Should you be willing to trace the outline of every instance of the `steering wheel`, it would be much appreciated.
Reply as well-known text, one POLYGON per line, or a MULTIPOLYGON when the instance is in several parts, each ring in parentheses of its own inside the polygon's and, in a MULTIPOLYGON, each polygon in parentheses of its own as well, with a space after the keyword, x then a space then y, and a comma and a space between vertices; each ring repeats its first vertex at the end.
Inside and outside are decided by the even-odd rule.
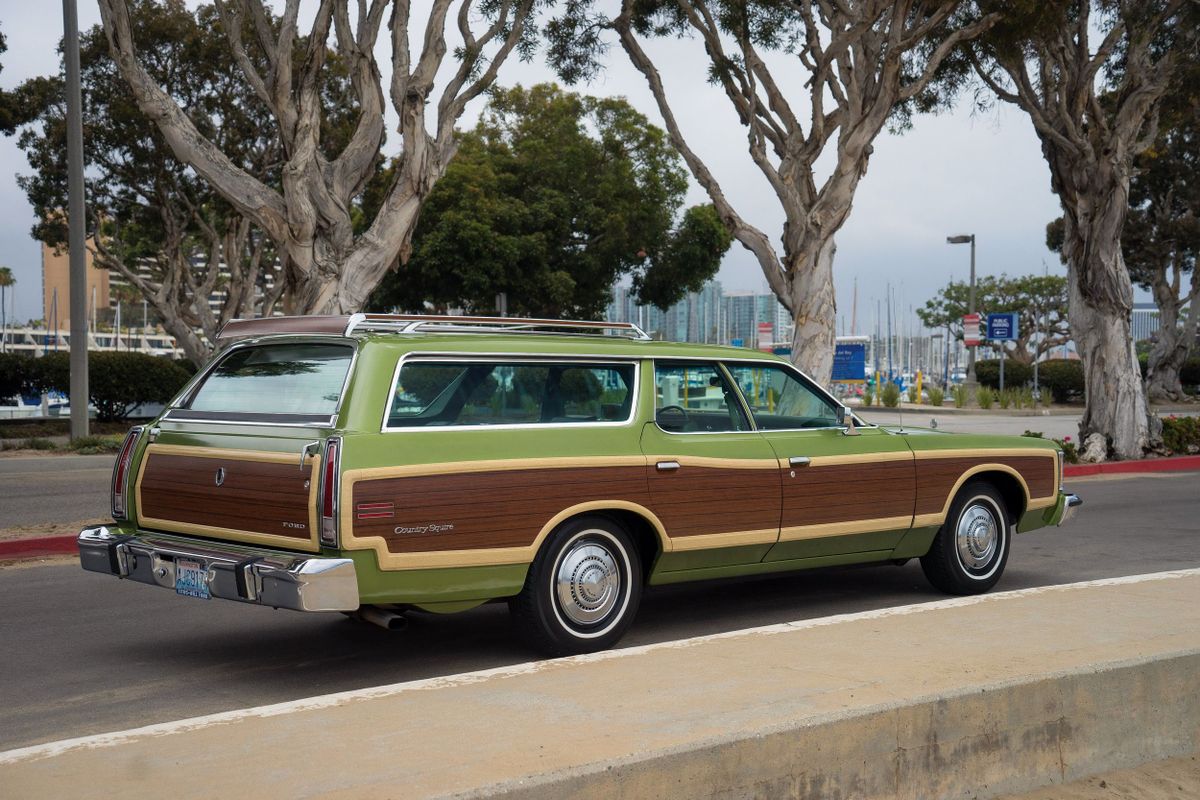
POLYGON ((656 413, 656 419, 661 423, 666 421, 663 418, 665 412, 676 412, 682 416, 682 422, 677 425, 672 425, 669 427, 676 427, 681 430, 688 425, 690 421, 687 410, 678 405, 673 404, 660 407, 656 413))

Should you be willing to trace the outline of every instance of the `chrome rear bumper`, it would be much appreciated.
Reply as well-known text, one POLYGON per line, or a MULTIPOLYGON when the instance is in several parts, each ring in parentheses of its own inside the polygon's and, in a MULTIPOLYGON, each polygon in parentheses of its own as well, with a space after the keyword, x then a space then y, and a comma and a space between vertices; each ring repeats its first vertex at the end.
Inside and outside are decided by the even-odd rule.
POLYGON ((183 558, 202 564, 204 582, 211 597, 299 611, 353 611, 360 606, 354 563, 350 559, 328 558, 257 548, 206 542, 152 533, 125 535, 104 526, 83 529, 77 539, 82 569, 108 574, 174 590, 176 586, 176 558, 183 558))

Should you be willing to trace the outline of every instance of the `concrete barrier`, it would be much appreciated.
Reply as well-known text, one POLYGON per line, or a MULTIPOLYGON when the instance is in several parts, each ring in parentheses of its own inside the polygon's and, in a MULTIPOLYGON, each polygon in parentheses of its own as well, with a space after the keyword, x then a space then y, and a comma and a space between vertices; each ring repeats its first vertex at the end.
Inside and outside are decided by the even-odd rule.
POLYGON ((178 799, 264 791, 274 796, 363 798, 480 797, 539 798, 985 798, 1200 751, 1200 569, 1005 593, 822 619, 352 692, 0 753, 0 781, 6 797, 104 797, 167 793, 178 799))

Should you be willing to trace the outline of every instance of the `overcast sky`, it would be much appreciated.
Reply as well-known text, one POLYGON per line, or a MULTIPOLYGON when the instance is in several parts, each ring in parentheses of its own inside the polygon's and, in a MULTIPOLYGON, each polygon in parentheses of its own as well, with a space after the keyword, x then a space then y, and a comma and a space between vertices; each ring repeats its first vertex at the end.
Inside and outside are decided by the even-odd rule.
MULTIPOLYGON (((966 102, 952 113, 917 118, 913 129, 902 135, 880 135, 866 175, 860 183, 851 216, 837 238, 835 270, 840 333, 851 330, 854 282, 858 284, 858 332, 871 332, 878 300, 883 302, 889 281, 896 289, 896 309, 906 317, 909 306, 918 307, 950 279, 967 279, 970 248, 945 244, 947 234, 976 233, 978 274, 1066 273, 1058 258, 1043 245, 1045 224, 1060 213, 1032 126, 1021 112, 1006 107, 975 115, 966 102)), ((691 145, 706 160, 741 216, 778 239, 784 217, 777 201, 746 153, 745 136, 722 93, 704 81, 706 63, 701 45, 695 40, 653 45, 649 48, 672 94, 674 111, 691 145)), ((0 263, 11 267, 15 275, 15 317, 22 321, 41 316, 40 246, 28 235, 34 215, 14 177, 30 169, 14 138, 0 138, 0 263)), ((10 89, 25 78, 58 70, 57 44, 62 32, 59 3, 0 0, 0 27, 7 39, 8 51, 0 57, 0 85, 10 89)), ((658 124, 660 119, 641 75, 626 63, 619 47, 610 49, 608 70, 589 86, 576 88, 593 95, 623 95, 658 124)), ((767 290, 760 268, 750 253, 735 243, 725 258, 718 277, 726 290, 767 290)), ((529 84, 554 78, 541 64, 510 61, 500 71, 500 84, 529 84)), ((776 74, 779 84, 800 86, 808 76, 798 64, 780 60, 776 74)), ((79 0, 80 30, 99 23, 99 14, 93 0, 79 0)), ((687 203, 707 202, 707 195, 693 183, 687 203)), ((385 70, 390 54, 385 36, 376 52, 385 70)), ((459 125, 471 126, 480 112, 478 102, 459 125)))

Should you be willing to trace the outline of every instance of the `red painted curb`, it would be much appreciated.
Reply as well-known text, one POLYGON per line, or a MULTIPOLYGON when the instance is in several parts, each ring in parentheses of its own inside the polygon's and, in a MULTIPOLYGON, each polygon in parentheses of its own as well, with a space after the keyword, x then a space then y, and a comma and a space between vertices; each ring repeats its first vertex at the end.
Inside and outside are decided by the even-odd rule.
POLYGON ((1121 474, 1200 470, 1200 456, 1180 456, 1176 457, 1127 461, 1108 462, 1097 464, 1064 465, 1064 477, 1082 477, 1103 474, 1121 474))
POLYGON ((76 537, 72 535, 67 535, 7 541, 0 541, 0 559, 7 560, 29 559, 53 555, 73 554, 77 552, 76 537))

